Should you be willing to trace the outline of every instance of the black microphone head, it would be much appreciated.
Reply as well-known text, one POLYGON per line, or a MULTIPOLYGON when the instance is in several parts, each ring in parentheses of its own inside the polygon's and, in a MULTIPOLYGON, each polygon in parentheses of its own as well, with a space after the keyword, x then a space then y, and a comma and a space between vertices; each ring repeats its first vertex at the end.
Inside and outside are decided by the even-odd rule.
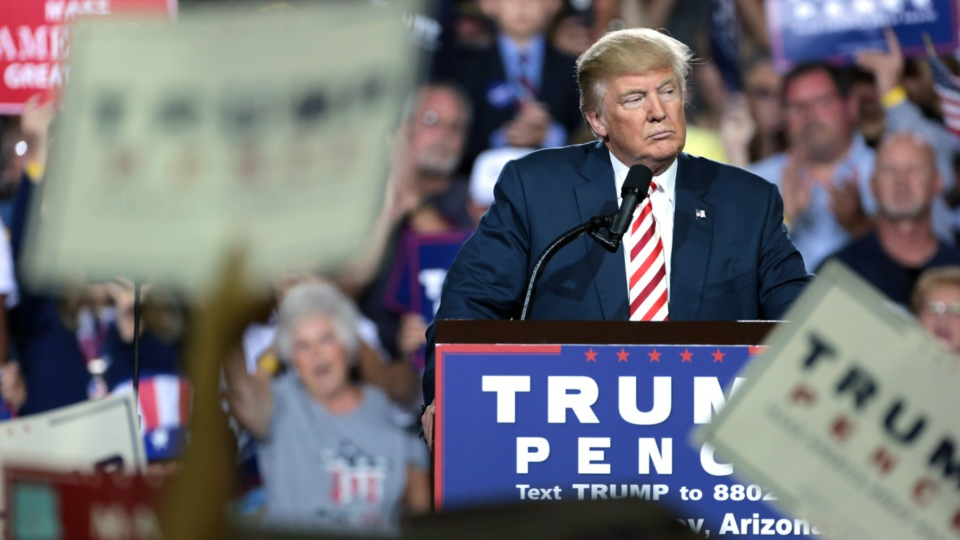
POLYGON ((639 164, 630 167, 627 175, 621 190, 621 196, 626 196, 626 194, 632 192, 640 194, 641 198, 645 197, 651 183, 653 176, 652 170, 644 165, 639 164))

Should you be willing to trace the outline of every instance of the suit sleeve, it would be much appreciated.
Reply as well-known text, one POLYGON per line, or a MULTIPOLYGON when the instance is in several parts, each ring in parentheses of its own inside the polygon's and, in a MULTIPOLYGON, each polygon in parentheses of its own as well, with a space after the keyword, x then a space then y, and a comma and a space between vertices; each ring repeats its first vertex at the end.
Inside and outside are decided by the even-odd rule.
POLYGON ((764 318, 774 320, 781 319, 791 304, 800 294, 813 277, 807 274, 802 256, 794 245, 783 222, 783 203, 778 188, 769 184, 767 210, 762 237, 759 262, 759 273, 760 285, 759 289, 761 312, 764 318))
MULTIPOLYGON (((508 319, 516 313, 521 302, 527 277, 530 233, 525 194, 516 162, 510 162, 504 169, 494 189, 495 201, 481 221, 477 230, 461 249, 446 278, 436 319, 508 319)), ((426 365, 423 380, 424 402, 429 405, 434 399, 434 367, 435 323, 427 329, 426 365)))

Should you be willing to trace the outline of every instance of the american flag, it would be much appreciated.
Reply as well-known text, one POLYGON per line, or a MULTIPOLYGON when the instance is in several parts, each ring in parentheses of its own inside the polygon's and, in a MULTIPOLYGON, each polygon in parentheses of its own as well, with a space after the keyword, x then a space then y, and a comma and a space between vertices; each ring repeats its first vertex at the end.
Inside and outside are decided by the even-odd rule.
MULTIPOLYGON (((192 400, 192 395, 189 381, 175 374, 148 374, 141 378, 139 385, 139 407, 140 429, 148 461, 176 458, 184 450, 192 400)), ((114 389, 113 393, 133 392, 132 380, 118 384, 114 389)))
POLYGON ((944 63, 936 56, 932 54, 927 54, 933 72, 935 89, 940 100, 945 124, 952 132, 960 136, 960 77, 954 75, 944 63))

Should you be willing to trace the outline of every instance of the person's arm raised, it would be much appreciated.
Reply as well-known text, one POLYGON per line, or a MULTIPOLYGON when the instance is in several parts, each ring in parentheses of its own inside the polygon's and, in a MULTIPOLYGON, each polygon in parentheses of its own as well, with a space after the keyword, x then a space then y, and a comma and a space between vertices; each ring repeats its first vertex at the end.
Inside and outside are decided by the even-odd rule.
POLYGON ((273 401, 269 375, 259 371, 252 375, 247 372, 243 351, 241 347, 235 347, 224 361, 223 369, 227 384, 227 398, 231 414, 243 428, 249 432, 258 440, 263 440, 268 436, 273 410, 273 401))

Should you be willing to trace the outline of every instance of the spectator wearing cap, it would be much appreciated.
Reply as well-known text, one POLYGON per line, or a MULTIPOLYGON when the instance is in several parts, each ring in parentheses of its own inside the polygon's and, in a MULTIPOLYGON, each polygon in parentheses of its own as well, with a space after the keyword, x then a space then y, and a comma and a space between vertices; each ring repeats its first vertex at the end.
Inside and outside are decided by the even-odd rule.
POLYGON ((940 341, 947 349, 956 354, 960 354, 960 266, 947 266, 928 270, 921 275, 913 292, 911 306, 921 325, 940 341))
POLYGON ((468 211, 472 219, 471 228, 475 229, 479 225, 480 219, 493 203, 495 186, 505 165, 512 160, 519 159, 534 150, 530 148, 515 148, 507 147, 486 150, 480 154, 474 162, 470 177, 468 211))
POLYGON ((878 207, 875 230, 852 242, 832 256, 850 267, 892 300, 906 307, 910 301, 910 295, 919 276, 925 269, 949 265, 960 265, 960 249, 947 245, 935 236, 931 221, 931 207, 942 186, 942 179, 936 167, 933 148, 922 136, 912 133, 901 132, 886 135, 878 147, 876 165, 871 184, 878 207))
POLYGON ((230 412, 240 425, 259 441, 258 455, 266 493, 265 523, 276 526, 397 532, 402 513, 423 513, 430 509, 429 460, 423 444, 391 422, 391 405, 381 390, 357 382, 354 374, 359 346, 356 330, 357 313, 353 304, 329 284, 305 283, 292 288, 279 307, 277 345, 280 358, 290 369, 277 379, 248 374, 242 351, 238 349, 225 363, 230 412))

